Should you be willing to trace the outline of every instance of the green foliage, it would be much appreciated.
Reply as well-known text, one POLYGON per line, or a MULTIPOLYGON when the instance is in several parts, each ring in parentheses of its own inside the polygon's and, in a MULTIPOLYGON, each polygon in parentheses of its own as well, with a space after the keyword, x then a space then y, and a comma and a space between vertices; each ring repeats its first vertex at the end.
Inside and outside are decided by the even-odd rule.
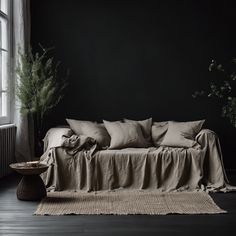
POLYGON ((216 80, 210 83, 208 88, 205 90, 199 91, 195 91, 193 95, 192 94, 193 98, 201 97, 202 96, 206 96, 209 98, 215 98, 219 100, 219 101, 222 105, 222 116, 228 119, 233 126, 236 127, 236 98, 234 93, 233 88, 236 88, 236 58, 235 58, 227 65, 223 66, 222 64, 218 64, 215 60, 212 60, 211 64, 209 66, 209 71, 216 74, 215 75, 216 77, 220 76, 220 80, 216 80))
POLYGON ((222 113, 223 117, 224 117, 228 118, 231 124, 235 127, 236 127, 236 97, 232 97, 234 98, 230 98, 227 102, 222 108, 222 113))
POLYGON ((65 89, 67 85, 67 80, 68 76, 60 80, 58 76, 58 71, 59 63, 54 63, 54 59, 52 57, 48 57, 48 52, 52 49, 44 49, 42 46, 42 53, 37 53, 33 54, 31 49, 27 54, 22 52, 19 48, 19 59, 17 67, 16 72, 18 76, 18 80, 16 84, 16 95, 19 100, 21 105, 20 110, 22 114, 32 114, 37 120, 38 128, 41 129, 43 120, 46 114, 60 102, 63 97, 65 89))

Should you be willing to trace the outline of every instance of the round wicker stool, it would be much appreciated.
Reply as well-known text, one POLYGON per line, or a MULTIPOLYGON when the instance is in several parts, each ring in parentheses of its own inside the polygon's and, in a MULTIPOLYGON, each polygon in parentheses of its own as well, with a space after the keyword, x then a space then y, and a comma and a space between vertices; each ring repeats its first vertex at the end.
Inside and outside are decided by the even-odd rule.
POLYGON ((30 201, 36 201, 40 200, 46 196, 46 189, 44 184, 40 176, 39 175, 45 171, 47 170, 48 166, 40 163, 35 164, 31 164, 24 162, 20 163, 15 163, 10 165, 10 167, 19 173, 23 175, 23 176, 17 188, 17 197, 19 200, 30 201))

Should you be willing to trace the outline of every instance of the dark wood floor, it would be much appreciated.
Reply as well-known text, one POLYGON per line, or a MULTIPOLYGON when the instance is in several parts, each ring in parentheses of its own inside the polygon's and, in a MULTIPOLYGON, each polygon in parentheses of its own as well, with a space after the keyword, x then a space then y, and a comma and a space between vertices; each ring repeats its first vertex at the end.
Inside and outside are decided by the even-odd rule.
MULTIPOLYGON (((19 176, 15 175, 11 175, 0 180, 0 235, 81 235, 85 236, 94 235, 110 236, 123 235, 143 235, 147 236, 152 235, 186 235, 191 236, 198 235, 222 235, 236 235, 236 193, 229 193, 225 194, 221 193, 212 194, 212 197, 219 206, 228 211, 228 214, 214 215, 178 215, 156 216, 139 215, 133 216, 117 216, 111 215, 89 216, 81 216, 77 215, 67 216, 34 216, 33 213, 37 206, 38 202, 26 202, 17 200, 15 193, 17 184, 19 181, 19 176)), ((236 184, 236 175, 231 173, 232 182, 236 184)))

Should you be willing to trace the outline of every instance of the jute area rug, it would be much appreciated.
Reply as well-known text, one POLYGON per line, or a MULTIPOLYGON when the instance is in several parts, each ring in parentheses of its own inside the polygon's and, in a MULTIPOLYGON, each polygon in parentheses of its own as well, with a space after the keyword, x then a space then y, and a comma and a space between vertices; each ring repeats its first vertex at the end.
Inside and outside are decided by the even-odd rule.
POLYGON ((214 214, 225 213, 227 212, 218 207, 210 196, 204 192, 186 192, 166 193, 142 191, 107 191, 105 192, 94 192, 90 193, 84 192, 54 192, 48 193, 48 196, 42 200, 34 214, 37 215, 56 215, 79 214, 91 215, 108 214, 122 215, 137 214, 155 215, 178 214, 214 214))

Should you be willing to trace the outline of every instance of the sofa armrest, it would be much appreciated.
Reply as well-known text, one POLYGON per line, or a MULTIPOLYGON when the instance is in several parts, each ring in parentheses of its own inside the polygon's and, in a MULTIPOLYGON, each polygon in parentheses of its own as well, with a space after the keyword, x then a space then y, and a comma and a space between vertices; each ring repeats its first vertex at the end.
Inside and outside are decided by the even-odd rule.
POLYGON ((44 152, 49 149, 55 147, 60 147, 63 141, 63 137, 71 137, 73 133, 73 132, 70 128, 66 127, 57 127, 53 128, 50 128, 47 132, 43 140, 44 144, 44 152))
POLYGON ((214 138, 212 139, 218 139, 218 135, 213 131, 209 129, 203 129, 196 135, 195 140, 196 141, 202 146, 204 146, 205 142, 204 140, 207 138, 207 139, 212 138, 210 139, 214 138))
POLYGON ((225 172, 223 161, 222 153, 219 139, 218 135, 213 131, 208 129, 202 129, 197 135, 195 139, 201 146, 201 147, 205 154, 204 159, 204 166, 205 170, 207 170, 205 173, 205 179, 206 179, 211 183, 221 183, 223 187, 224 184, 229 182, 225 172))

